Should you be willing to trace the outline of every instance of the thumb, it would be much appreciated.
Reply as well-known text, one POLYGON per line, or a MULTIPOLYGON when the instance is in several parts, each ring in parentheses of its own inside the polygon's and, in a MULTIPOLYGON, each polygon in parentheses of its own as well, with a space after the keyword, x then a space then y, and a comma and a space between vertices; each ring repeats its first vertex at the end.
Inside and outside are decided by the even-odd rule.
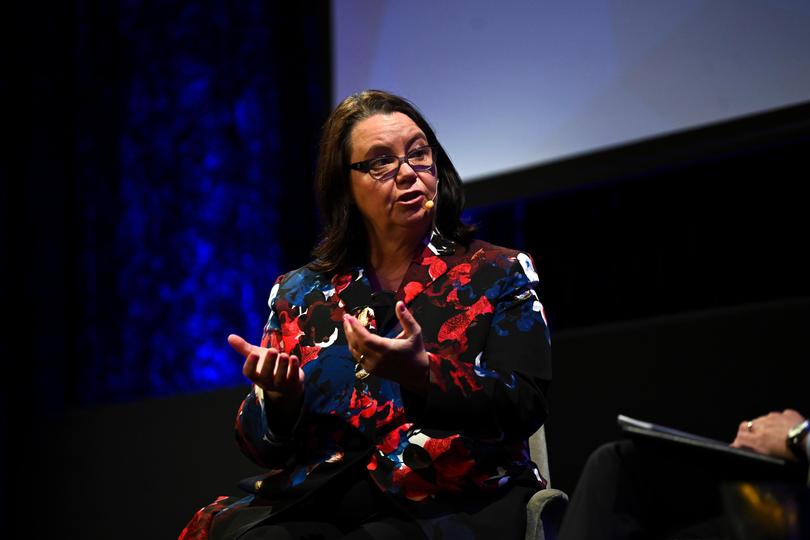
POLYGON ((408 337, 421 332, 421 328, 413 316, 408 310, 403 301, 398 301, 396 305, 396 314, 401 324, 403 330, 400 336, 404 337, 408 337))
POLYGON ((257 348, 245 340, 241 337, 235 334, 230 334, 227 339, 232 348, 238 353, 243 356, 247 356, 257 348))

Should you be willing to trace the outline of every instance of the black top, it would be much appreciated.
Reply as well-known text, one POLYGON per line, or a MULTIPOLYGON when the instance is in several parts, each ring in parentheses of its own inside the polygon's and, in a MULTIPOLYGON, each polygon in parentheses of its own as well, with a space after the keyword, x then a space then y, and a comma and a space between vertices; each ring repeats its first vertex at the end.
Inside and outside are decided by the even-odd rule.
POLYGON ((394 309, 396 304, 396 293, 393 291, 376 291, 371 294, 372 302, 371 307, 374 311, 377 328, 377 334, 385 337, 398 322, 394 309))

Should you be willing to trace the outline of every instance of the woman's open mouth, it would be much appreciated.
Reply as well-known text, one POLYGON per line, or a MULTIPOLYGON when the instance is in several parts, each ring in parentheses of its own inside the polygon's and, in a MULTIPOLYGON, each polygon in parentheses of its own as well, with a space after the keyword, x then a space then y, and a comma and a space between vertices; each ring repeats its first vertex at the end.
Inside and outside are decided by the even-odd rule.
POLYGON ((405 193, 401 195, 397 198, 396 203, 407 205, 416 204, 423 202, 424 196, 421 192, 415 191, 411 191, 405 193))

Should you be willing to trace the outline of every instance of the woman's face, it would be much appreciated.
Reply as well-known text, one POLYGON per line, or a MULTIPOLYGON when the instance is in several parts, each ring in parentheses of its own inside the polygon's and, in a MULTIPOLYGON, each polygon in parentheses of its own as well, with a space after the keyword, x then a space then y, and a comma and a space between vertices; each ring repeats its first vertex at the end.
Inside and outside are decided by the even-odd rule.
MULTIPOLYGON (((353 198, 371 233, 383 236, 397 232, 396 228, 408 228, 419 234, 426 234, 432 220, 432 213, 436 209, 429 210, 424 207, 425 202, 434 198, 438 184, 433 170, 416 172, 404 161, 395 177, 385 180, 377 180, 368 173, 355 170, 350 170, 350 185, 353 198)), ((411 118, 399 111, 389 114, 376 114, 358 122, 350 133, 350 164, 387 155, 402 157, 415 149, 428 144, 426 136, 411 118)))

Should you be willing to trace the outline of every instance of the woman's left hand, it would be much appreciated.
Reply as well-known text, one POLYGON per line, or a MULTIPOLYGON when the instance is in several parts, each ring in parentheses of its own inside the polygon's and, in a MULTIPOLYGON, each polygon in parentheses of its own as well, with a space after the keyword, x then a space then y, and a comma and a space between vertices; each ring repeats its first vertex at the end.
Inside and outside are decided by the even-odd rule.
POLYGON ((402 301, 398 301, 395 307, 395 311, 403 329, 395 338, 385 338, 371 333, 353 316, 346 314, 343 318, 344 330, 350 350, 356 361, 369 373, 395 381, 411 391, 423 393, 428 389, 429 361, 422 337, 421 328, 402 301))

